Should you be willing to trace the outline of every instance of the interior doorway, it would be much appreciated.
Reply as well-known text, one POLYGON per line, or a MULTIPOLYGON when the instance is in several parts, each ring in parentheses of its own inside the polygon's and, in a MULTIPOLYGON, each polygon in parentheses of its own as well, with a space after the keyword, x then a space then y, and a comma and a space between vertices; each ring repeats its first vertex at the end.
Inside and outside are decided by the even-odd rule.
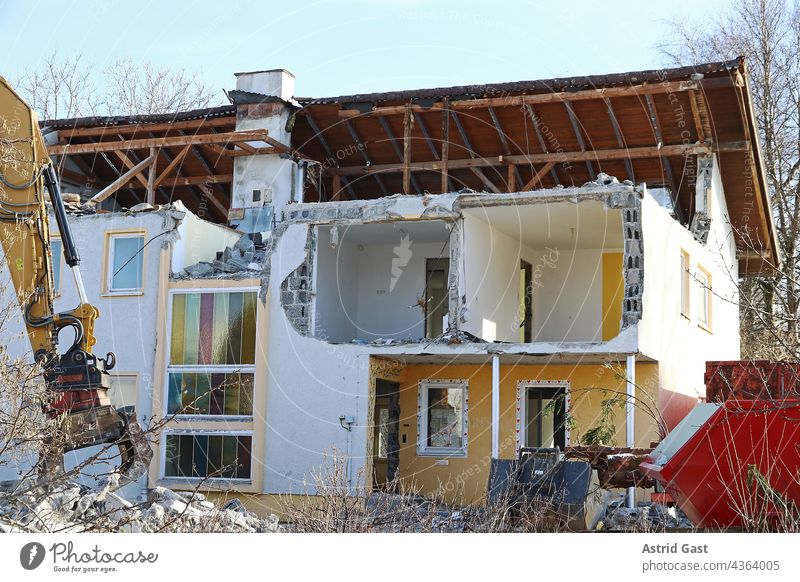
POLYGON ((427 259, 426 264, 425 304, 424 308, 425 318, 425 338, 435 338, 441 336, 444 332, 445 327, 444 320, 449 311, 448 307, 449 295, 448 290, 449 268, 449 259, 427 259))
POLYGON ((562 451, 569 443, 569 429, 567 418, 570 403, 569 394, 569 384, 565 382, 529 382, 518 384, 518 447, 541 447, 548 448, 559 447, 562 451))
POLYGON ((519 295, 520 299, 519 310, 519 317, 520 321, 519 332, 519 339, 520 343, 531 343, 532 339, 533 309, 532 284, 532 264, 526 261, 520 260, 520 288, 519 295))
POLYGON ((375 393, 373 436, 373 488, 377 490, 386 488, 387 484, 391 484, 397 475, 397 471, 399 464, 399 422, 400 418, 399 395, 399 383, 381 379, 377 379, 375 393))

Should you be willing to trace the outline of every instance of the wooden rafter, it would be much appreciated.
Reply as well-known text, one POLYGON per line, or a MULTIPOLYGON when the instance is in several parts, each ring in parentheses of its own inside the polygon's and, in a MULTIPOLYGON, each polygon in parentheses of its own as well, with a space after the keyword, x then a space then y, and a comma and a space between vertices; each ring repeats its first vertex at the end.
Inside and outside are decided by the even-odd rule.
POLYGON ((410 180, 411 174, 410 170, 411 156, 411 130, 413 125, 413 121, 410 102, 406 103, 403 121, 404 132, 403 137, 403 194, 410 194, 410 180))
POLYGON ((126 184, 134 177, 138 175, 147 167, 152 163, 155 155, 151 155, 135 165, 91 198, 88 203, 93 205, 103 201, 126 184))
MULTIPOLYGON (((504 155, 511 155, 510 145, 509 145, 507 136, 497 115, 493 107, 489 107, 488 111, 498 135, 504 155)), ((516 165, 513 164, 509 166, 508 185, 508 191, 512 192, 515 190, 517 182, 522 183, 522 178, 516 165)))
MULTIPOLYGON (((461 122, 459 115, 454 110, 452 113, 452 117, 458 131, 466 147, 469 154, 472 159, 479 159, 471 143, 461 122)), ((478 165, 470 166, 470 169, 491 192, 499 193, 499 189, 494 184, 483 172, 478 165)))
POLYGON ((183 146, 189 144, 195 145, 202 144, 238 143, 248 141, 263 141, 267 136, 267 130, 259 129, 220 133, 185 135, 181 134, 176 136, 141 139, 107 141, 82 144, 62 144, 49 146, 47 151, 50 155, 90 153, 149 149, 154 147, 158 148, 183 146))
MULTIPOLYGON (((658 144, 663 144, 664 141, 657 110, 652 96, 646 95, 646 101, 648 106, 650 122, 652 126, 656 140, 658 144)), ((661 156, 661 163, 669 186, 671 190, 671 195, 675 197, 673 201, 675 207, 677 207, 677 193, 669 160, 666 156, 661 156)))
POLYGON ((698 138, 698 141, 705 142, 705 134, 702 121, 700 114, 696 95, 694 91, 688 91, 690 107, 694 123, 698 138))
MULTIPOLYGON (((608 116, 612 126, 617 142, 619 148, 625 148, 626 146, 625 138, 612 105, 610 99, 604 99, 606 105, 608 116)), ((632 182, 635 182, 635 176, 631 160, 626 158, 624 161, 628 175, 628 179, 632 182)))
POLYGON ((231 116, 218 118, 171 122, 149 123, 108 126, 104 125, 92 127, 65 129, 59 129, 58 134, 61 142, 76 137, 84 137, 88 136, 101 137, 108 133, 128 135, 143 132, 175 131, 185 129, 194 129, 198 130, 211 127, 235 126, 235 117, 232 113, 231 116))
MULTIPOLYGON (((632 159, 653 158, 664 156, 678 156, 702 154, 714 151, 745 151, 749 142, 728 142, 715 145, 715 149, 703 144, 681 144, 659 147, 652 146, 633 148, 598 150, 582 152, 559 152, 478 158, 454 159, 448 160, 449 168, 454 169, 492 167, 510 164, 533 164, 579 162, 590 160, 620 160, 628 157, 632 159)), ((402 171, 403 164, 375 164, 371 166, 348 166, 331 169, 331 173, 346 176, 362 175, 371 172, 393 172, 402 171)), ((443 161, 418 161, 410 163, 412 170, 442 171, 443 161)))
MULTIPOLYGON (((581 152, 586 152, 587 150, 586 144, 583 136, 581 123, 570 102, 565 100, 564 105, 567 111, 569 120, 578 143, 581 152)), ((595 180, 596 176, 591 160, 585 160, 586 167, 590 177, 590 179, 595 180)))
POLYGON ((191 145, 185 145, 175 157, 169 162, 167 166, 155 180, 154 187, 159 187, 168 175, 179 166, 179 165, 192 147, 191 145))
MULTIPOLYGON (((307 111, 306 118, 315 136, 317 137, 326 153, 327 159, 333 161, 331 162, 336 163, 336 156, 324 137, 322 132, 319 126, 310 112, 307 111)), ((344 180, 344 186, 351 198, 355 199, 357 197, 352 187, 347 180, 344 180)), ((341 186, 341 181, 338 182, 334 180, 334 191, 333 196, 337 195, 341 186)), ((320 200, 322 200, 322 193, 320 190, 320 200)))
POLYGON ((443 193, 449 191, 449 151, 450 139, 449 135, 450 117, 448 103, 448 99, 444 98, 444 107, 442 110, 442 133, 443 137, 442 142, 442 149, 441 160, 442 164, 441 171, 441 190, 443 193))
MULTIPOLYGON (((390 126, 385 118, 379 116, 378 120, 382 128, 386 134, 390 144, 398 158, 403 162, 404 156, 403 152, 398 143, 398 142, 390 126)), ((413 173, 410 177, 412 187, 418 192, 423 192, 413 173)))
MULTIPOLYGON (((538 142, 543 153, 549 153, 549 150, 546 144, 546 142, 539 126, 539 118, 532 104, 525 104, 524 109, 526 119, 530 119, 532 125, 538 142)), ((554 166, 550 171, 555 184, 560 185, 561 183, 554 166)))
MULTIPOLYGON (((344 124, 348 130, 354 142, 359 146, 358 148, 366 165, 371 165, 372 161, 366 150, 366 148, 350 120, 344 120, 344 124)), ((388 196, 389 192, 383 182, 379 175, 373 175, 383 196, 388 196)))
POLYGON ((536 172, 531 180, 523 186, 523 188, 519 191, 524 192, 532 190, 536 186, 537 182, 541 187, 541 181, 544 176, 553 168, 555 162, 547 162, 541 169, 536 172))
MULTIPOLYGON (((125 167, 129 170, 135 166, 141 160, 132 161, 124 151, 113 151, 112 153, 117 157, 118 157, 125 167)), ((141 173, 137 173, 134 177, 144 186, 147 187, 147 179, 144 178, 141 173)))
MULTIPOLYGON (((678 92, 730 85, 731 81, 725 78, 697 81, 676 81, 582 90, 541 93, 523 95, 454 100, 449 103, 450 110, 459 111, 490 107, 521 107, 525 105, 569 102, 607 98, 651 95, 672 92, 678 92)), ((342 117, 353 117, 367 115, 377 115, 381 116, 402 114, 405 110, 405 105, 376 107, 366 112, 354 109, 342 109, 338 114, 342 117)), ((442 103, 435 103, 430 106, 412 105, 412 111, 425 112, 442 109, 442 103)))

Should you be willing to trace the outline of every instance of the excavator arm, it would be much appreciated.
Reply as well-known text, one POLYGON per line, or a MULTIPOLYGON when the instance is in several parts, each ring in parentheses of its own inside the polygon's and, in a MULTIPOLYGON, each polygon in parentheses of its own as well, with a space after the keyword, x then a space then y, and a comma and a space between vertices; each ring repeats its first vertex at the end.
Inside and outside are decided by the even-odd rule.
POLYGON ((36 361, 40 363, 50 397, 44 411, 51 417, 61 419, 62 439, 45 438, 45 447, 40 459, 40 478, 51 478, 63 465, 63 452, 108 443, 117 445, 120 449, 119 486, 135 480, 146 472, 152 453, 131 408, 116 410, 108 399, 109 371, 115 366, 115 355, 109 352, 104 359, 94 355, 94 323, 100 313, 87 299, 79 268, 80 260, 61 195, 58 177, 48 155, 35 113, 1 76, 0 79, 0 236, 7 265, 36 361), (79 305, 72 310, 58 313, 54 311, 54 277, 49 225, 48 199, 60 234, 65 261, 73 276, 79 297, 79 305), (73 340, 69 346, 59 346, 60 332, 66 328, 73 330, 63 335, 73 340), (54 452, 54 442, 60 443, 54 452))

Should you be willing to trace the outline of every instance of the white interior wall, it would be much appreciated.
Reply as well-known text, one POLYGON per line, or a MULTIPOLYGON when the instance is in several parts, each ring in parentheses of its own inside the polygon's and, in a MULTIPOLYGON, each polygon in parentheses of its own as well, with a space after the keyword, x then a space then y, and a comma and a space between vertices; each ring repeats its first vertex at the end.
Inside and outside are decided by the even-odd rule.
POLYGON ((396 245, 389 244, 364 246, 363 250, 357 250, 358 263, 357 338, 369 341, 376 338, 419 339, 425 337, 424 312, 417 302, 425 296, 427 258, 448 258, 450 248, 438 242, 411 242, 409 263, 402 268, 399 277, 393 278, 392 266, 396 245))
POLYGON ((234 245, 241 237, 242 233, 233 229, 206 221, 197 216, 183 206, 180 202, 174 203, 186 214, 179 228, 180 239, 175 243, 172 255, 171 268, 172 273, 178 273, 188 266, 193 265, 201 261, 210 262, 216 258, 216 253, 234 245))
MULTIPOLYGON (((330 247, 328 229, 320 229, 317 250, 315 294, 315 336, 329 341, 346 342, 355 339, 370 341, 378 338, 403 340, 424 338, 425 333, 423 312, 417 301, 425 294, 427 259, 432 258, 449 258, 449 245, 444 242, 419 242, 412 240, 408 249, 399 250, 398 241, 385 244, 358 243, 348 240, 347 231, 343 232, 335 249, 330 247), (405 266, 395 263, 400 253, 409 258, 405 266), (393 275, 393 265, 398 269, 399 275, 393 275)), ((393 231, 387 227, 387 235, 393 231)))
POLYGON ((489 341, 506 341, 517 342, 519 337, 519 275, 520 259, 533 254, 529 249, 524 249, 520 242, 500 231, 475 214, 466 214, 463 224, 462 255, 464 281, 462 286, 467 297, 465 321, 461 326, 463 330, 489 341))
POLYGON ((469 214, 464 221, 463 255, 465 274, 464 288, 467 296, 467 321, 461 327, 467 331, 489 341, 519 342, 519 272, 521 259, 531 263, 534 295, 533 341, 600 341, 602 334, 602 249, 562 249, 551 247, 532 249, 494 227, 474 214, 469 214))
POLYGON ((331 248, 326 236, 322 234, 318 239, 316 268, 314 272, 316 281, 315 285, 314 336, 332 342, 346 342, 356 338, 358 267, 356 249, 356 245, 346 241, 340 241, 336 248, 331 248))

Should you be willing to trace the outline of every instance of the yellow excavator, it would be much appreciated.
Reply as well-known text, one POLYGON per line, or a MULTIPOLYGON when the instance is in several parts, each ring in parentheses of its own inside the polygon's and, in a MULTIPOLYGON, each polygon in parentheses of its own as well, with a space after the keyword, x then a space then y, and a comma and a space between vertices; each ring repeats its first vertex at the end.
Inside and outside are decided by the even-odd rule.
POLYGON ((38 467, 39 482, 50 479, 63 471, 63 456, 65 452, 97 445, 114 444, 119 448, 120 461, 113 487, 120 487, 137 479, 147 471, 153 453, 131 407, 114 409, 109 398, 109 372, 115 365, 115 356, 110 351, 104 359, 94 354, 94 324, 99 315, 98 309, 88 302, 79 267, 80 260, 62 198, 57 174, 48 154, 35 111, 0 76, 0 234, 5 258, 21 309, 35 360, 41 365, 48 395, 43 411, 51 418, 56 418, 60 438, 45 434, 38 467), (48 199, 60 236, 65 261, 73 275, 80 303, 72 310, 58 313, 54 311, 54 277, 49 226, 48 199), (64 349, 59 349, 59 333, 66 328, 72 328, 65 335, 74 341, 64 349))

